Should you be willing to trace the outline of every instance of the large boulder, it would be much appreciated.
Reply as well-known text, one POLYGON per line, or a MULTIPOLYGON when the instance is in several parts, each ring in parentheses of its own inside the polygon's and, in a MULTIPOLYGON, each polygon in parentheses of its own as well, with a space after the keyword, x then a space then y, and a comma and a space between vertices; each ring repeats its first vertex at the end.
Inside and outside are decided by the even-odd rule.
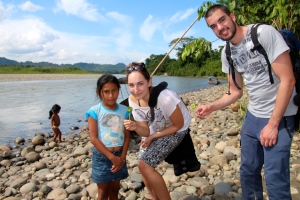
POLYGON ((6 158, 11 156, 12 152, 10 148, 6 146, 0 146, 0 157, 5 158, 6 158))
POLYGON ((35 136, 32 140, 32 144, 35 146, 40 145, 44 145, 45 144, 45 140, 43 136, 42 135, 39 135, 35 136))
POLYGON ((25 158, 26 155, 31 152, 35 152, 35 149, 31 146, 27 146, 29 147, 25 147, 21 152, 21 156, 25 158))

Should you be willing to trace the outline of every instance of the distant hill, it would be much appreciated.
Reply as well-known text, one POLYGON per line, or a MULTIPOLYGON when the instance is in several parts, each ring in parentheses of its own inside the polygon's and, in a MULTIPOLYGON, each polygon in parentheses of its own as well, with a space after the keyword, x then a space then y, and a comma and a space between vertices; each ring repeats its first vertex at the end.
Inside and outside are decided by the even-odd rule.
POLYGON ((81 63, 83 62, 72 64, 57 64, 46 62, 34 62, 28 61, 24 62, 20 62, 8 59, 4 57, 0 57, 0 67, 2 66, 15 65, 28 66, 32 66, 39 67, 37 66, 58 67, 77 67, 81 69, 89 72, 106 73, 112 73, 116 74, 123 73, 126 67, 127 66, 123 63, 119 63, 114 65, 110 64, 105 64, 85 63, 81 63))

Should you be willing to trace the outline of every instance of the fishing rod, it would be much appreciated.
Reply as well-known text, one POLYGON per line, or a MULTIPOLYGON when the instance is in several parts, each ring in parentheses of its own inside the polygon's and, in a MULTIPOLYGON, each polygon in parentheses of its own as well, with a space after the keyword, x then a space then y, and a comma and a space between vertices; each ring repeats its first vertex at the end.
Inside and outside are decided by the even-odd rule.
POLYGON ((170 53, 180 41, 184 36, 196 22, 196 20, 197 22, 199 18, 197 15, 197 17, 194 21, 183 34, 176 42, 166 55, 164 57, 154 70, 151 75, 151 77, 152 77, 163 62, 170 53))

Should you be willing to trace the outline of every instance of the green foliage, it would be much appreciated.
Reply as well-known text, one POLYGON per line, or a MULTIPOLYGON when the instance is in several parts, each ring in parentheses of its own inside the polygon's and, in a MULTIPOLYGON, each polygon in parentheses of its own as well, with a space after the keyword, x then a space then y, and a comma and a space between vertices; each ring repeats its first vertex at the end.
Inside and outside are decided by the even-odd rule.
POLYGON ((224 74, 221 70, 221 59, 208 59, 204 64, 198 71, 197 76, 212 76, 221 77, 225 77, 225 72, 224 74))
POLYGON ((150 73, 155 71, 153 70, 156 70, 155 75, 162 75, 166 73, 168 73, 169 75, 168 66, 170 63, 175 61, 175 59, 171 59, 168 55, 162 63, 161 62, 165 56, 166 55, 157 55, 151 54, 149 58, 146 59, 145 63, 149 72, 150 73), (157 67, 160 63, 160 65, 157 69, 157 67))
MULTIPOLYGON (((228 7, 231 12, 235 14, 236 18, 237 24, 242 25, 250 24, 255 23, 267 23, 272 25, 278 29, 288 29, 293 31, 298 38, 300 37, 300 20, 299 22, 300 14, 300 0, 268 0, 264 1, 258 0, 217 0, 217 4, 222 4, 228 7)), ((205 2, 198 10, 199 21, 205 14, 207 9, 215 3, 209 2, 205 2)))
POLYGON ((117 65, 107 64, 103 64, 85 63, 65 64, 55 64, 47 62, 37 62, 37 63, 29 61, 23 62, 19 62, 1 57, 0 58, 0 67, 3 66, 10 66, 15 65, 24 66, 28 68, 31 67, 38 67, 43 66, 60 68, 65 67, 72 67, 79 68, 85 71, 99 73, 107 73, 116 74, 121 73, 125 70, 126 66, 125 64, 121 63, 115 64, 117 65))
POLYGON ((205 52, 209 52, 211 49, 211 42, 209 42, 204 38, 198 38, 187 44, 185 48, 183 49, 182 56, 181 56, 183 60, 186 60, 187 57, 190 56, 195 60, 199 59, 205 52))
POLYGON ((0 74, 40 74, 44 73, 51 74, 87 74, 88 72, 76 67, 60 67, 62 68, 54 67, 44 67, 40 66, 36 67, 30 66, 11 65, 9 66, 4 66, 0 67, 0 74))

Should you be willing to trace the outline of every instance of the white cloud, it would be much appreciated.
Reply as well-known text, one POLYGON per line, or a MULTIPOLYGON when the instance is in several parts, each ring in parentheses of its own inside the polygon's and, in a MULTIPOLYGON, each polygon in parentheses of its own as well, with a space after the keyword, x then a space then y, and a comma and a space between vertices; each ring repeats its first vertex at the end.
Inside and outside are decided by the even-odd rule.
POLYGON ((115 43, 117 44, 118 49, 122 49, 123 50, 129 47, 130 47, 132 41, 132 37, 130 33, 127 31, 123 31, 116 39, 115 43))
POLYGON ((153 22, 153 16, 151 15, 149 15, 143 23, 140 28, 140 37, 145 40, 147 41, 151 41, 152 38, 154 33, 159 27, 161 23, 162 22, 153 22))
POLYGON ((59 38, 58 36, 41 21, 36 19, 26 19, 17 21, 7 20, 0 24, 0 34, 2 38, 0 41, 0 53, 5 53, 3 52, 16 54, 31 53, 41 51, 43 50, 45 44, 59 38))
POLYGON ((87 20, 92 21, 97 21, 102 20, 105 18, 98 12, 97 8, 90 4, 89 3, 88 1, 84 0, 75 0, 77 1, 71 0, 58 0, 56 4, 57 8, 54 10, 59 11, 61 10, 67 14, 69 14, 74 15, 87 20))
POLYGON ((148 54, 127 50, 131 43, 132 37, 128 31, 121 31, 116 29, 114 34, 107 36, 80 35, 61 32, 54 30, 38 18, 27 18, 25 19, 16 21, 14 20, 6 20, 0 23, 0 33, 1 37, 0 44, 0 55, 9 59, 20 61, 28 61, 39 62, 44 61, 61 64, 64 63, 68 63, 72 64, 78 62, 82 62, 108 64, 115 64, 121 62, 127 63, 138 60, 149 56, 148 54))
POLYGON ((170 22, 175 23, 182 21, 186 19, 190 16, 195 13, 195 9, 190 8, 190 9, 185 10, 184 12, 182 11, 175 13, 169 20, 170 22))
POLYGON ((124 24, 125 26, 126 24, 130 25, 132 21, 132 18, 126 15, 121 14, 117 12, 109 12, 106 14, 109 18, 110 17, 124 24))
POLYGON ((35 11, 43 9, 43 7, 39 6, 34 4, 29 1, 24 2, 23 4, 19 5, 19 8, 24 11, 35 12, 35 11))
POLYGON ((0 2, 0 21, 1 21, 9 17, 11 13, 15 7, 12 5, 7 5, 7 7, 4 7, 1 1, 0 2))

